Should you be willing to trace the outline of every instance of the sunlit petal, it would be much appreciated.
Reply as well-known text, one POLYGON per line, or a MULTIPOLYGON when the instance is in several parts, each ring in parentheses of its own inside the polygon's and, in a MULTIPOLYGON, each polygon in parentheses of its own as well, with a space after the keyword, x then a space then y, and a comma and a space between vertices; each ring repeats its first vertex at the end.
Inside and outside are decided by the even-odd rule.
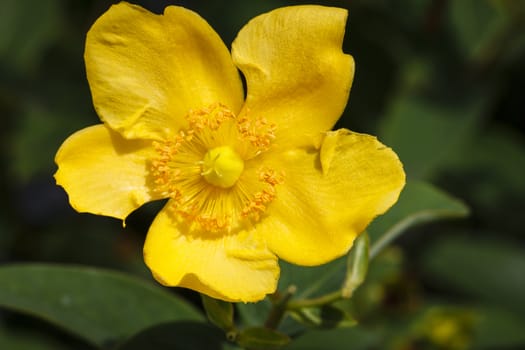
POLYGON ((267 215, 257 226, 258 230, 263 233, 270 249, 280 257, 293 263, 304 265, 315 265, 327 262, 346 253, 356 238, 376 216, 383 213, 396 202, 405 181, 404 171, 395 153, 371 136, 342 130, 327 133, 320 152, 303 150, 288 151, 277 160, 286 171, 286 181, 277 188, 277 198, 268 208, 267 215))
POLYGON ((115 217, 121 219, 125 219, 129 213, 145 203, 158 198, 151 192, 148 180, 148 171, 147 164, 153 153, 150 142, 126 140, 101 124, 83 129, 70 136, 61 146, 55 159, 59 169, 55 175, 57 183, 65 189, 68 194, 71 205, 78 211, 115 217))
POLYGON ((312 138, 327 130, 331 129, 345 108, 354 74, 354 62, 352 57, 343 53, 341 46, 345 29, 347 13, 345 9, 317 6, 298 6, 281 8, 257 17, 249 22, 239 33, 232 46, 232 54, 234 61, 246 77, 248 91, 244 112, 258 117, 262 116, 277 125, 277 139, 279 145, 296 145, 312 143, 312 138))
POLYGON ((185 122, 183 117, 192 109, 220 102, 235 111, 239 111, 243 98, 242 84, 237 71, 231 60, 229 52, 219 37, 203 19, 193 12, 181 7, 168 6, 163 15, 155 15, 140 7, 123 2, 113 6, 97 20, 88 33, 85 51, 86 69, 95 107, 101 119, 114 129, 129 138, 158 138, 172 132, 185 122))
POLYGON ((219 299, 234 301, 257 301, 263 299, 265 295, 275 291, 279 274, 279 268, 277 264, 277 257, 267 249, 264 242, 258 236, 244 232, 232 235, 215 235, 205 232, 201 235, 189 234, 184 225, 178 225, 170 214, 170 210, 167 206, 157 216, 149 230, 144 248, 144 254, 146 263, 160 283, 169 286, 180 286, 193 289, 219 299))

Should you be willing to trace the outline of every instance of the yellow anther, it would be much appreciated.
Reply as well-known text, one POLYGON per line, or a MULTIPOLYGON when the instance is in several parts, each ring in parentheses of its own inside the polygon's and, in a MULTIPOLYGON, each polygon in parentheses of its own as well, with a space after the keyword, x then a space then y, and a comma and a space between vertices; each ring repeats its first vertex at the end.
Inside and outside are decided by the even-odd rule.
POLYGON ((237 181, 244 169, 244 162, 240 156, 229 146, 219 146, 221 147, 216 147, 210 150, 205 154, 202 164, 202 172, 201 174, 207 182, 218 187, 225 188, 231 188, 237 181))

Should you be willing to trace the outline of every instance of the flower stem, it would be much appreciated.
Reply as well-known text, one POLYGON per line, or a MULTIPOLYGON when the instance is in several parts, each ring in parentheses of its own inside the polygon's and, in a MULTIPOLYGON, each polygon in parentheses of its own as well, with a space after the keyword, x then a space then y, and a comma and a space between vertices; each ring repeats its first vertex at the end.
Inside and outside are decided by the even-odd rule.
POLYGON ((292 301, 287 304, 286 307, 287 310, 295 310, 303 308, 310 307, 320 306, 332 303, 343 298, 340 290, 338 290, 333 292, 316 298, 310 299, 305 299, 292 301))
POLYGON ((271 329, 276 329, 283 317, 288 307, 287 306, 289 301, 295 292, 297 288, 293 285, 291 285, 283 296, 275 302, 265 323, 264 327, 271 329))
POLYGON ((409 228, 422 223, 429 222, 441 217, 452 217, 457 216, 446 211, 441 212, 435 211, 424 211, 411 215, 394 225, 388 230, 376 241, 371 245, 369 253, 369 259, 371 260, 377 256, 380 252, 409 228))

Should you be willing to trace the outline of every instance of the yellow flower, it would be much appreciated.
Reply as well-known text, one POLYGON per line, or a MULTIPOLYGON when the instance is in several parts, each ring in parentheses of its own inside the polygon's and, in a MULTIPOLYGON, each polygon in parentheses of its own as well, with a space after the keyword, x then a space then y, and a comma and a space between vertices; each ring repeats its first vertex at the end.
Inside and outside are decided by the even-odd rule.
POLYGON ((297 6, 278 9, 251 20, 239 33, 232 46, 231 54, 211 27, 198 15, 182 7, 168 6, 163 15, 155 15, 137 6, 121 3, 113 6, 97 20, 88 33, 85 51, 86 70, 95 108, 103 123, 80 130, 65 141, 56 155, 56 181, 67 191, 72 206, 79 211, 125 219, 131 212, 146 202, 167 198, 167 203, 152 223, 144 247, 145 261, 156 279, 164 285, 187 287, 220 299, 232 301, 257 301, 275 290, 279 274, 277 257, 302 266, 323 264, 347 253, 356 237, 373 219, 394 204, 404 184, 404 172, 396 154, 373 137, 344 130, 330 131, 345 107, 353 78, 354 62, 341 48, 347 13, 342 9, 317 6, 297 6), (238 69, 243 73, 248 88, 245 97, 238 69))

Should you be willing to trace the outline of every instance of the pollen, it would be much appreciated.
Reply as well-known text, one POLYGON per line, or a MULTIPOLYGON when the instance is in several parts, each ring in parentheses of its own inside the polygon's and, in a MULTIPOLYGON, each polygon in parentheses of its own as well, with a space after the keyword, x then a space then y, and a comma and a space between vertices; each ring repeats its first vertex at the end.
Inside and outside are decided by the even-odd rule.
POLYGON ((274 200, 276 196, 276 185, 283 183, 285 175, 283 171, 277 175, 273 169, 264 169, 259 172, 259 182, 263 184, 262 189, 253 194, 252 198, 245 203, 241 215, 244 217, 250 217, 258 221, 266 209, 268 204, 274 200))
POLYGON ((215 104, 204 108, 190 111, 186 117, 188 127, 181 130, 169 139, 152 143, 157 155, 150 161, 150 171, 153 190, 162 197, 169 198, 168 207, 176 219, 186 224, 193 233, 200 234, 219 232, 229 232, 246 227, 261 219, 270 204, 277 196, 276 187, 284 182, 285 174, 265 165, 260 155, 271 149, 275 138, 276 126, 262 117, 253 117, 248 112, 239 118, 224 105, 215 104))

